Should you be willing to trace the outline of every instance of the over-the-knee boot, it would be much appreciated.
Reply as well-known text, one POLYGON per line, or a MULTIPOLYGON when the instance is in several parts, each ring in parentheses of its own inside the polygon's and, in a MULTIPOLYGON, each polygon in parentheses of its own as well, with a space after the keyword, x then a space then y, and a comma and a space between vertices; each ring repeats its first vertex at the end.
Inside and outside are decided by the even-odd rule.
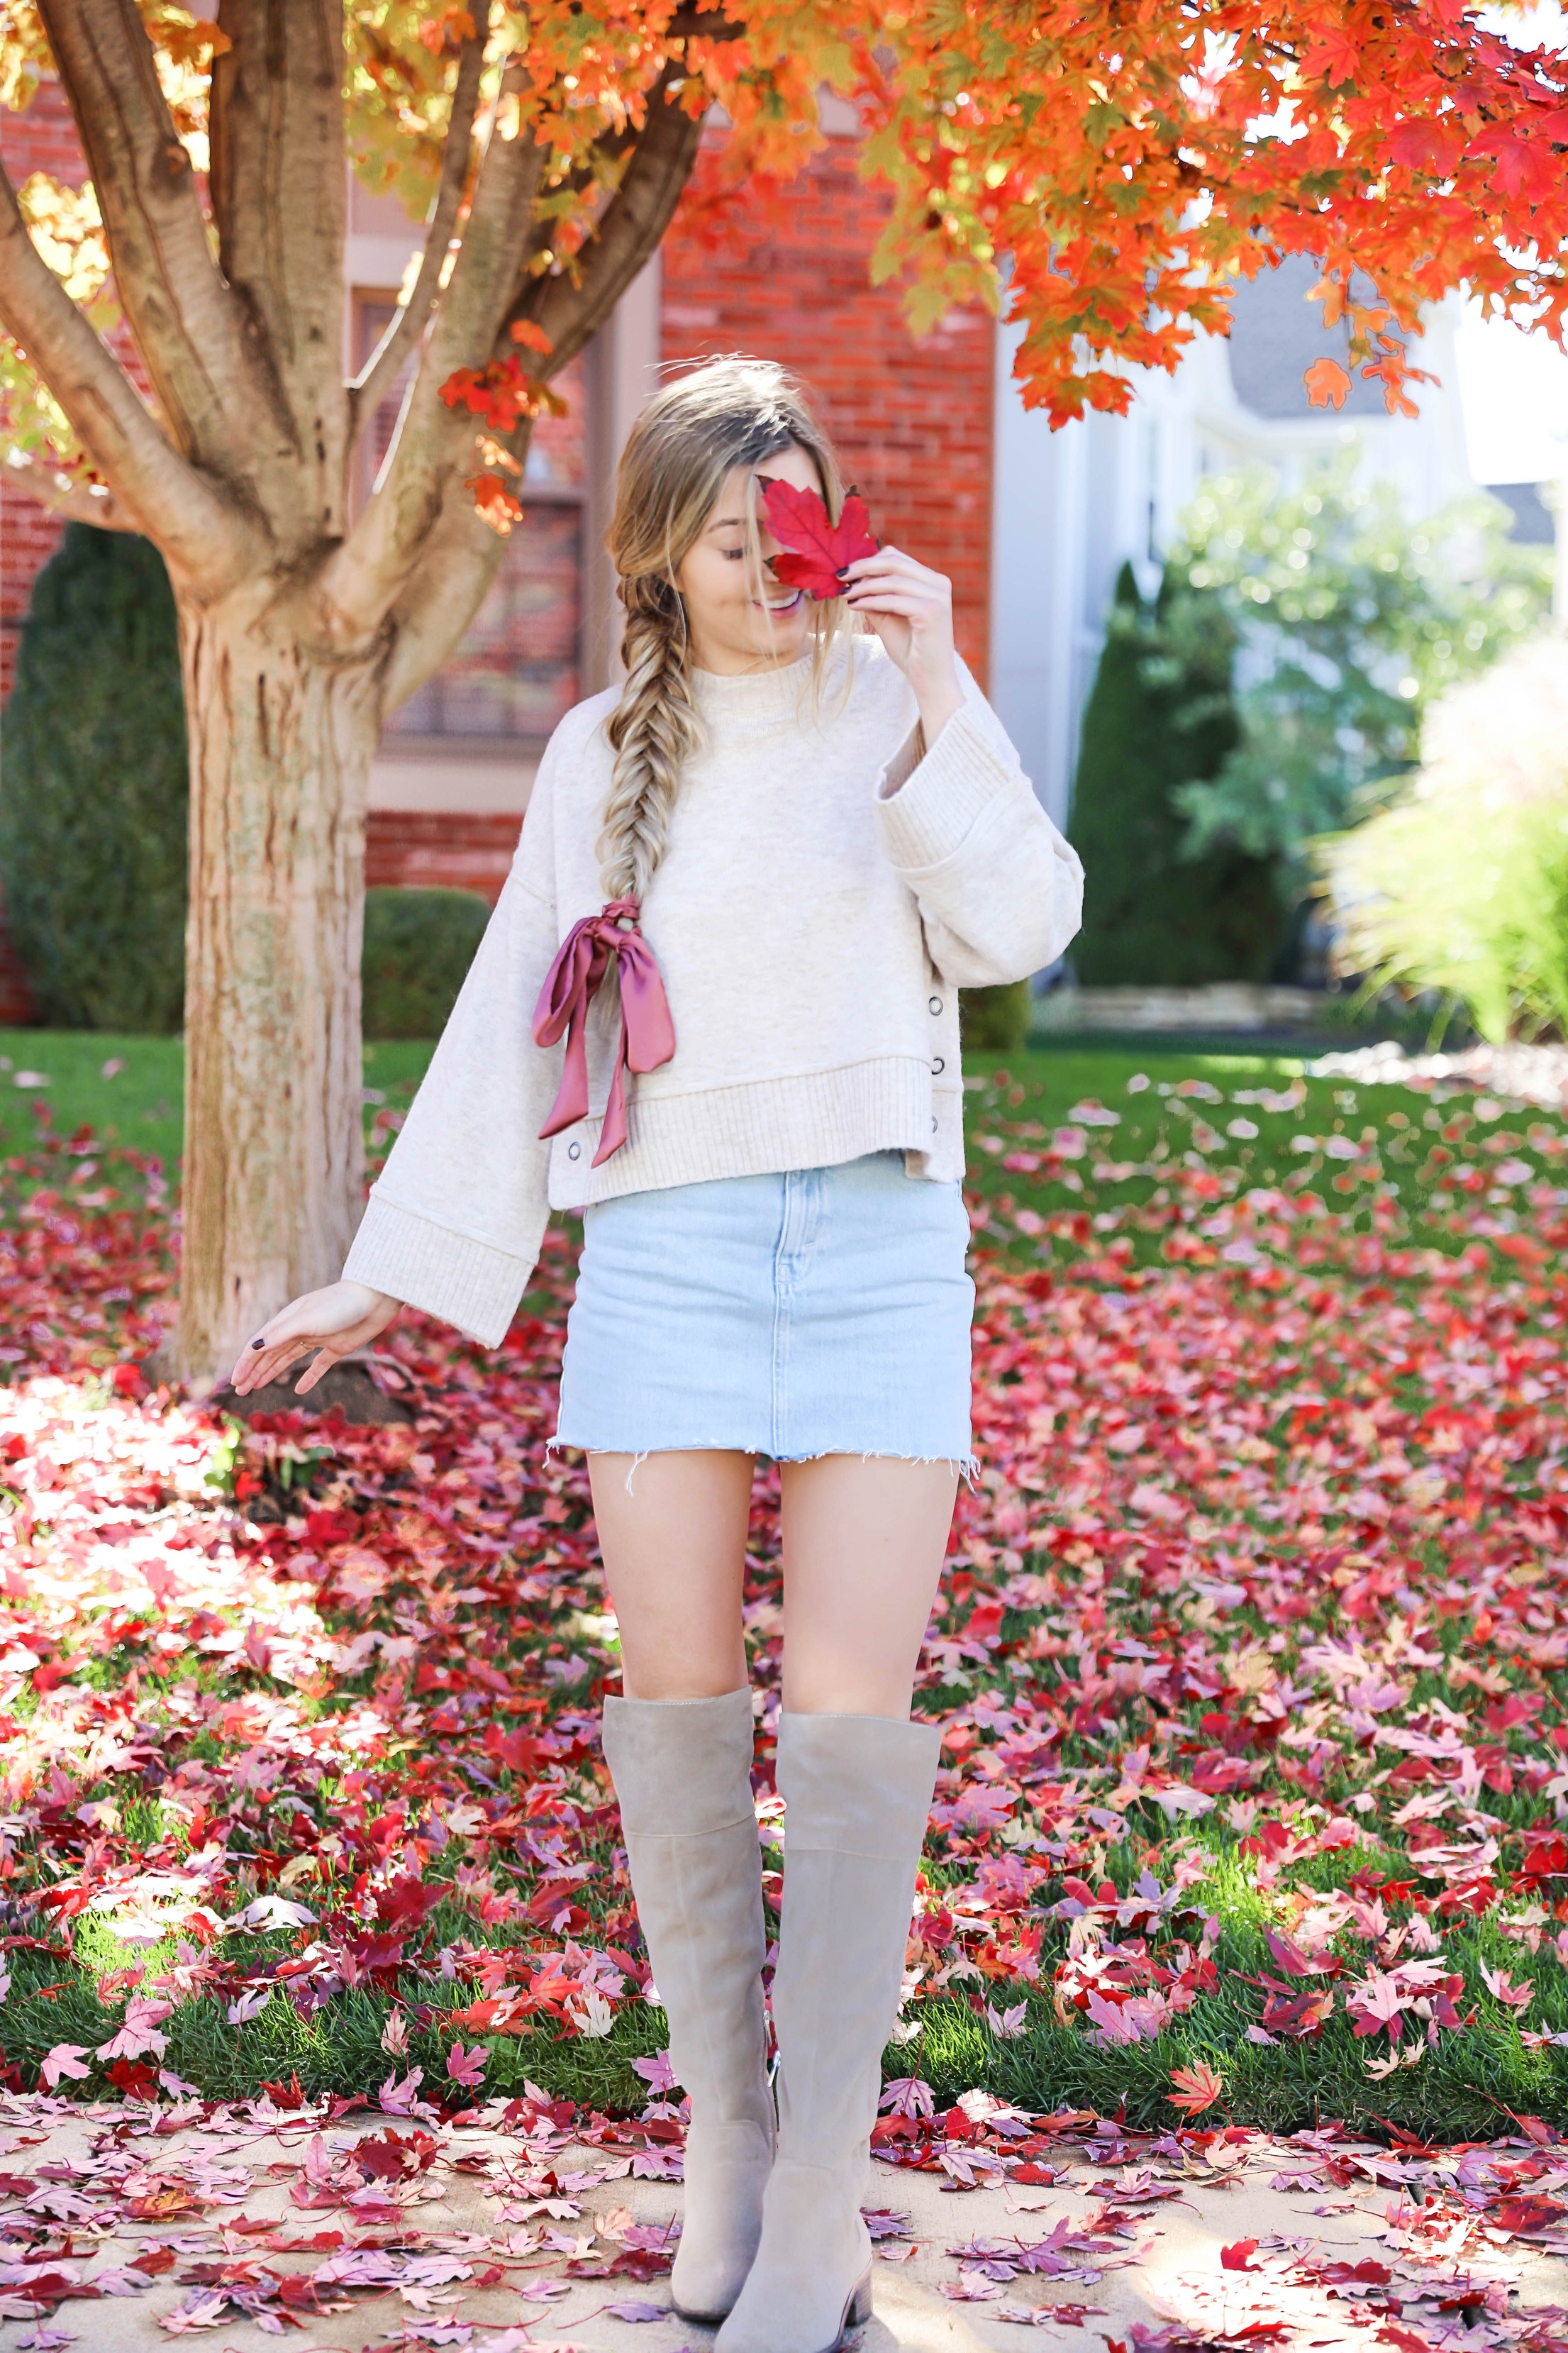
POLYGON ((759 1844, 751 1784, 754 1722, 749 1688, 711 1699, 657 1703, 606 1697, 602 1741, 621 1810, 634 1893, 658 1993, 668 2014, 672 2069, 689 2096, 691 2114, 686 2146, 683 2227, 671 2279, 674 2302, 685 2317, 711 2320, 729 2313, 752 2263, 760 2233, 763 2196, 773 2155, 774 2113, 767 2070, 766 2029, 761 1976, 766 1950, 759 1844))
POLYGON ((897 2014, 917 1868, 940 1751, 939 1727, 880 1718, 785 1714, 779 1723, 777 1787, 785 1799, 785 1869, 779 1957, 772 1995, 779 2056, 779 2145, 765 2194, 761 2244, 743 2290, 718 2338, 718 2353, 828 2353, 870 2311, 870 2242, 859 2210, 868 2181, 869 2137, 880 2095, 880 2055, 897 2014))

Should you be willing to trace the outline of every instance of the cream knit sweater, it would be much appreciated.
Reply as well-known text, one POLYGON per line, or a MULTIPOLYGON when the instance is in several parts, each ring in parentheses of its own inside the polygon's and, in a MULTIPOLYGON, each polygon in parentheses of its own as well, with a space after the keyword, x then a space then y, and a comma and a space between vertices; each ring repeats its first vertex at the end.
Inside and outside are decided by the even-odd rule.
POLYGON ((1020 979, 1060 955, 1080 923, 1081 868, 1036 798, 1003 728, 966 672, 966 701, 926 750, 911 689, 874 638, 845 643, 814 711, 807 661, 757 676, 696 675, 706 744, 684 771, 667 849, 642 907, 642 930, 663 975, 678 1044, 672 1060, 629 1081, 629 1139, 600 1169, 591 1168, 619 1033, 614 978, 599 990, 587 1029, 592 1116, 547 1143, 538 1140, 560 1081, 563 1047, 540 1050, 530 1036, 534 1005, 558 945, 573 924, 603 904, 595 850, 614 756, 604 733, 618 689, 578 704, 559 725, 544 754, 510 878, 418 1094, 370 1200, 344 1273, 451 1323, 492 1346, 501 1341, 534 1264, 550 1208, 575 1208, 617 1194, 733 1176, 838 1164, 881 1149, 902 1148, 910 1176, 955 1180, 963 1171, 957 989, 1020 979))

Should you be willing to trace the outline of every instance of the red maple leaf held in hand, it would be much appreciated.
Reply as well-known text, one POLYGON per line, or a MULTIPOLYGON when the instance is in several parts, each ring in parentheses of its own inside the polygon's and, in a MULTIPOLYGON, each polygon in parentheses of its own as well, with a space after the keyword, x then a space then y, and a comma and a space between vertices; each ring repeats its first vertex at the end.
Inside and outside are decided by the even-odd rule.
POLYGON ((837 524, 830 520, 824 499, 814 490, 800 491, 779 479, 760 477, 768 524, 783 551, 773 558, 773 572, 784 586, 801 588, 816 601, 826 601, 845 593, 840 573, 849 563, 878 551, 879 543, 870 531, 868 512, 853 487, 847 495, 837 524))

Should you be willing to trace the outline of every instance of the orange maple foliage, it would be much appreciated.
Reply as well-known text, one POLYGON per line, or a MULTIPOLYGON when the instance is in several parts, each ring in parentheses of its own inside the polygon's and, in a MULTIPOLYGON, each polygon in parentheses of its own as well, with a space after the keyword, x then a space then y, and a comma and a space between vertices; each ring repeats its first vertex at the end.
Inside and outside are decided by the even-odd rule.
MULTIPOLYGON (((1391 409, 1410 410, 1411 339, 1426 305, 1463 286, 1492 311, 1561 338, 1568 284, 1559 255, 1568 232, 1568 73, 1552 51, 1510 43, 1458 0, 994 0, 964 8, 949 0, 552 0, 480 10, 443 0, 377 0, 344 11, 348 137, 356 171, 422 213, 437 174, 457 52, 485 24, 490 81, 509 57, 524 66, 502 132, 530 132, 552 157, 539 205, 552 229, 531 267, 570 272, 649 106, 670 104, 724 124, 703 146, 674 234, 715 238, 739 190, 776 199, 821 141, 818 94, 829 88, 856 106, 866 127, 862 168, 889 191, 889 210, 872 274, 905 282, 912 324, 926 327, 954 302, 978 300, 1026 327, 1016 365, 1026 398, 1059 423, 1089 408, 1125 412, 1133 364, 1174 368, 1197 332, 1226 330, 1231 289, 1290 253, 1312 256, 1335 352, 1307 371, 1310 399, 1341 406, 1352 367, 1381 385, 1391 409)), ((198 166, 205 162, 205 81, 225 36, 167 0, 138 0, 178 129, 198 166)), ((0 103, 25 104, 49 57, 33 0, 0 0, 0 103)), ((453 379, 451 395, 493 423, 529 413, 538 383, 510 353, 453 379)), ((32 433, 69 467, 68 434, 32 433)))
MULTIPOLYGON (((868 128, 863 165, 893 196, 873 274, 907 278, 913 322, 929 324, 951 303, 978 298, 1026 327, 1016 365, 1026 399, 1061 423, 1090 407, 1124 413, 1131 397, 1128 364, 1173 368, 1197 332, 1226 328, 1230 290, 1290 253, 1315 259, 1326 330, 1343 325, 1341 355, 1382 386, 1389 407, 1409 413, 1406 382, 1422 378, 1406 351, 1424 306, 1463 286, 1497 313, 1561 339, 1568 287, 1559 252, 1568 233, 1568 68, 1548 49, 1511 45, 1456 0, 995 0, 963 9, 942 0, 872 0, 863 7, 828 9, 850 61, 841 82, 868 128)), ((757 111, 739 113, 728 137, 705 148, 674 233, 700 240, 716 235, 739 188, 777 192, 795 159, 757 111)), ((1307 373, 1310 399, 1340 406, 1350 385, 1341 364, 1325 359, 1307 373)), ((751 0, 730 0, 732 12, 752 22, 751 0)))

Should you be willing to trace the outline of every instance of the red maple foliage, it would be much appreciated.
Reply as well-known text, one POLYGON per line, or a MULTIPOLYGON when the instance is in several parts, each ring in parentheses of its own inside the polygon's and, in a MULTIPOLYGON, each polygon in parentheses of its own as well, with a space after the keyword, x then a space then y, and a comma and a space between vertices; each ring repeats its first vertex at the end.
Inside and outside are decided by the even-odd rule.
MULTIPOLYGON (((1552 2084, 1568 1927, 1568 1852, 1555 1819, 1568 1745, 1557 1684, 1568 1655, 1563 1239, 1559 1189, 1531 1168, 1568 1159, 1563 1123, 1438 1118, 1445 1250, 1412 1232, 1370 1127, 1274 1185, 1253 1184, 1201 1118, 1147 1197, 1108 1207, 1128 1168, 1087 1148, 1118 1116, 1093 1103, 1052 1133, 984 1098, 972 1140, 1000 1173, 1038 1180, 1032 1198, 975 1194, 977 1486, 963 1496, 918 1704, 943 1721, 944 1752, 911 1945, 910 2018, 958 2002, 998 2041, 1043 2023, 1087 2063, 1114 2067, 1149 2041, 1164 2118, 1237 2100, 1224 2034, 1259 2051, 1279 2043, 1348 2052, 1382 2115, 1455 2038, 1519 2037, 1552 2084), (1247 1886, 1247 1944, 1229 1948, 1212 1876, 1220 1867, 1247 1886)), ((345 1996, 383 2014, 392 2113, 425 2115, 458 2035, 487 2038, 489 2090, 525 2083, 530 2036, 594 2037, 637 2001, 647 1977, 597 1744, 597 1696, 616 1672, 582 1470, 547 1453, 572 1261, 567 1236, 552 1232, 530 1310, 494 1358, 415 1317, 394 1338, 414 1422, 368 1430, 293 1409, 232 1432, 216 1415, 105 1375, 154 1338, 172 1278, 163 1212, 136 1198, 146 1175, 54 1138, 8 1167, 0 1339, 14 1381, 0 1396, 3 1783, 11 2058, 62 2093, 100 2091, 132 2042, 154 2052, 192 2003, 244 2027, 280 2002, 325 2031, 345 1996), (58 1998, 87 1976, 101 2024, 65 2026, 58 1998), (105 1935, 122 1941, 126 1968, 95 1968, 105 1935)), ((747 1602, 753 1677, 763 1696, 758 1809, 767 1832, 779 1679, 777 1481, 758 1480, 747 1602)), ((890 2162, 955 2163, 975 2125, 910 2096, 883 2135, 890 2162)))
POLYGON ((860 557, 876 553, 879 543, 870 531, 868 512, 853 486, 846 495, 837 521, 831 518, 822 496, 813 489, 799 490, 783 480, 759 476, 768 524, 782 551, 772 559, 772 569, 781 584, 804 589, 815 601, 826 601, 844 595, 844 569, 860 557))

